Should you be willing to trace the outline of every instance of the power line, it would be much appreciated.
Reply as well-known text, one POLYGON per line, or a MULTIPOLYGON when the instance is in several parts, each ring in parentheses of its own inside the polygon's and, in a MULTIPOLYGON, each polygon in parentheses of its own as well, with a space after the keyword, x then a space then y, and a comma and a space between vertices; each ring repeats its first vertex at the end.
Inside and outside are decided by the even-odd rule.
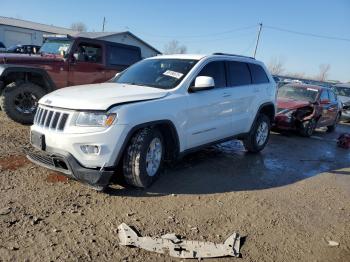
POLYGON ((287 29, 285 29, 277 27, 264 25, 264 28, 266 28, 279 31, 284 32, 301 35, 306 36, 314 37, 319 38, 327 39, 330 40, 334 40, 345 41, 350 42, 350 39, 348 38, 344 38, 331 36, 321 35, 310 33, 301 32, 287 29))
POLYGON ((174 36, 168 35, 156 35, 145 32, 139 31, 138 32, 147 36, 161 38, 173 38, 171 39, 178 38, 203 38, 210 37, 214 36, 221 35, 229 34, 234 32, 247 30, 249 29, 256 28, 256 25, 251 25, 253 26, 242 27, 220 32, 214 33, 205 34, 199 35, 172 35, 174 36))

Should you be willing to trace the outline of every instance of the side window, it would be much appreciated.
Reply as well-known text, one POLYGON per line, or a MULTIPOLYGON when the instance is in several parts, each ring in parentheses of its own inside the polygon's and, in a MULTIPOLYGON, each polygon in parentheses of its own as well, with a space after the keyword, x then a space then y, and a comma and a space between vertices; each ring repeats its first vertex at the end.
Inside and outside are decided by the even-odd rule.
POLYGON ((92 44, 88 44, 80 43, 75 53, 74 54, 75 59, 79 62, 102 63, 102 50, 101 46, 92 44))
POLYGON ((108 56, 107 58, 108 64, 113 65, 124 65, 128 66, 133 64, 141 59, 140 50, 138 49, 129 48, 120 46, 108 46, 108 56))
POLYGON ((320 99, 321 101, 326 100, 330 100, 328 94, 327 90, 323 90, 321 94, 320 99))
POLYGON ((250 63, 249 66, 251 72, 252 78, 253 85, 254 84, 269 83, 269 80, 264 69, 259 65, 250 63))
POLYGON ((208 76, 214 78, 215 88, 223 87, 226 87, 225 65, 226 64, 222 61, 215 61, 207 64, 200 72, 197 76, 208 76))
POLYGON ((234 86, 247 85, 251 84, 251 75, 247 64, 241 62, 229 61, 228 64, 228 86, 234 86))
POLYGON ((336 96, 333 91, 329 90, 328 93, 329 91, 329 97, 331 102, 336 102, 337 100, 336 96))

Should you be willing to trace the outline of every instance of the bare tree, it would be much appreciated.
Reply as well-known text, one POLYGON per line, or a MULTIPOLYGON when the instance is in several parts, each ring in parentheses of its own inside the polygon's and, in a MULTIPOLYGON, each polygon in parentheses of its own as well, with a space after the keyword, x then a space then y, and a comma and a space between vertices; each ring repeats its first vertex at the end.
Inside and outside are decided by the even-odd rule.
POLYGON ((303 79, 308 78, 306 77, 304 72, 293 72, 295 73, 288 72, 290 73, 287 73, 284 75, 288 77, 299 78, 303 79))
POLYGON ((75 31, 82 32, 86 32, 87 30, 87 26, 82 22, 76 22, 71 24, 71 29, 75 31))
POLYGON ((275 75, 279 75, 283 73, 285 70, 284 66, 285 62, 283 59, 279 58, 273 57, 270 61, 268 65, 268 68, 271 74, 275 75))
POLYGON ((321 64, 319 67, 320 72, 319 73, 315 78, 316 80, 321 81, 326 81, 329 75, 330 68, 331 68, 330 64, 321 64))
POLYGON ((179 41, 175 40, 173 40, 169 42, 169 43, 165 45, 164 50, 164 54, 182 54, 187 53, 187 47, 184 45, 180 45, 179 41))

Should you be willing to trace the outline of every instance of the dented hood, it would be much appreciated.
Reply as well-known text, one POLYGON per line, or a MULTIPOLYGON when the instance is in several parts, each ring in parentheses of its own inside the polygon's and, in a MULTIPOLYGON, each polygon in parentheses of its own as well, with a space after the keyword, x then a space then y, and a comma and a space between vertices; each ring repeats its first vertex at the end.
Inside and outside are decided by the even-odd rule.
POLYGON ((281 109, 295 109, 304 107, 310 105, 311 103, 307 101, 298 100, 294 100, 285 98, 278 98, 277 103, 277 107, 281 109))
POLYGON ((76 86, 60 89, 42 97, 39 102, 40 104, 49 106, 79 110, 107 110, 110 106, 120 104, 161 98, 167 95, 169 91, 156 88, 142 86, 112 83, 102 83, 100 84, 95 84, 76 86))

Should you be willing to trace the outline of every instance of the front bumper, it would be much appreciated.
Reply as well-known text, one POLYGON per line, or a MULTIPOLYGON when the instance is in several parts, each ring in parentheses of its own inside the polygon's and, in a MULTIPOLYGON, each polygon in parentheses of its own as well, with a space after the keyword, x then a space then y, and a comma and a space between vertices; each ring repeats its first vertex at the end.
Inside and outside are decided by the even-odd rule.
POLYGON ((296 129, 295 123, 293 119, 293 118, 285 116, 286 115, 276 115, 275 120, 273 124, 273 128, 283 130, 292 130, 296 129))
POLYGON ((34 163, 43 167, 60 172, 71 178, 72 178, 98 189, 102 189, 106 187, 109 183, 111 177, 114 173, 114 170, 97 169, 87 168, 82 166, 71 154, 67 152, 62 151, 58 153, 36 152, 32 152, 27 154, 27 158, 34 163))

